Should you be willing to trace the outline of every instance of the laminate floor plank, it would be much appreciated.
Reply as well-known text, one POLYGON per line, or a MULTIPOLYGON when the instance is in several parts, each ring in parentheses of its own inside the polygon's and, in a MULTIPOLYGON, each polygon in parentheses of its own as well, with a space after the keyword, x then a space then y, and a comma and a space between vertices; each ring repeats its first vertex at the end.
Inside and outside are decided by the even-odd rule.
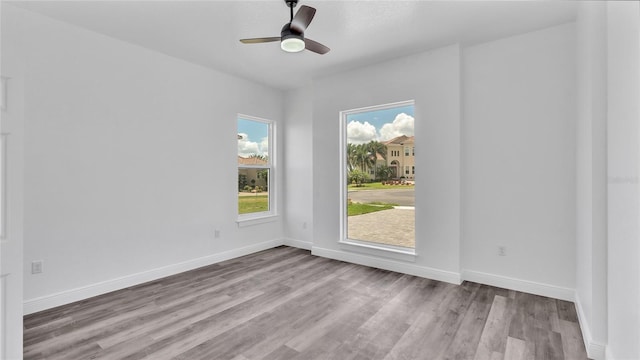
POLYGON ((526 352, 526 342, 522 340, 512 337, 508 337, 507 339, 505 353, 503 358, 510 360, 526 360, 525 354, 526 352))
POLYGON ((562 337, 563 352, 566 360, 579 359, 583 359, 587 357, 582 334, 578 323, 564 320, 559 321, 562 337))
POLYGON ((508 336, 509 328, 508 324, 514 313, 514 301, 507 297, 496 295, 490 311, 484 328, 481 337, 474 359, 477 360, 487 360, 492 359, 494 352, 504 354, 506 347, 506 341, 508 336))
POLYGON ((551 359, 583 360, 587 359, 574 305, 569 302, 468 282, 458 286, 433 280, 312 256, 308 251, 287 247, 278 247, 117 291, 27 316, 24 320, 24 360, 123 359, 184 360, 295 360, 328 359, 334 360, 421 359, 447 360, 488 359, 524 360, 551 359))

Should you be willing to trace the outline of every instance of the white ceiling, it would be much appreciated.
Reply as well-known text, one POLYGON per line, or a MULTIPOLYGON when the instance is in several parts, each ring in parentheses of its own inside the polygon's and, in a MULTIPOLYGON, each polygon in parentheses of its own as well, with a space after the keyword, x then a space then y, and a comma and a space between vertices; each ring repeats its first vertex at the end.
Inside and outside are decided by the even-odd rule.
POLYGON ((242 38, 278 36, 282 27, 289 19, 289 11, 283 0, 235 1, 21 1, 12 3, 24 8, 115 38, 158 51, 171 56, 282 89, 291 89, 307 82, 312 78, 456 43, 467 45, 527 32, 575 20, 577 5, 574 1, 359 1, 300 0, 299 6, 303 4, 317 9, 315 17, 304 35, 331 48, 329 54, 319 55, 308 51, 292 54, 281 52, 278 43, 242 45, 238 40, 242 38))

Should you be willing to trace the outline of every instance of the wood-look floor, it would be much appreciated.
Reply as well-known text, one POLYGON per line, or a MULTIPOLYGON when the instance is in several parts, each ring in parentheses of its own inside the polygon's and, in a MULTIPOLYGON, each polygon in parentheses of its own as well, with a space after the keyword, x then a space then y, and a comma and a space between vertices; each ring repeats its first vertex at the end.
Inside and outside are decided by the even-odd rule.
POLYGON ((489 359, 566 359, 575 360, 587 358, 573 303, 467 282, 459 286, 407 275, 312 256, 308 251, 286 247, 280 247, 30 315, 24 318, 24 359, 190 359, 232 359, 236 360, 259 359, 489 359))

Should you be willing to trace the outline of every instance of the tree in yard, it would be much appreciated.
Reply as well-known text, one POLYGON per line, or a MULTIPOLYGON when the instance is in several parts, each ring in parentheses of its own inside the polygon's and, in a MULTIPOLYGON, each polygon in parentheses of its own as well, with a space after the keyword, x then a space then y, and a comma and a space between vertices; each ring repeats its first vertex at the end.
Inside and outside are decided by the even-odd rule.
POLYGON ((392 169, 386 165, 381 165, 377 167, 376 172, 377 176, 382 180, 386 180, 390 179, 393 173, 392 169))
POLYGON ((347 160, 347 165, 348 171, 351 171, 357 168, 358 164, 357 163, 357 157, 356 155, 357 145, 348 142, 347 147, 347 160))
POLYGON ((247 176, 243 174, 239 174, 238 177, 238 185, 239 191, 243 191, 245 187, 248 183, 247 176))
POLYGON ((387 146, 384 144, 377 141, 371 141, 365 145, 368 153, 371 158, 370 165, 374 170, 374 178, 376 179, 378 178, 377 169, 377 159, 379 154, 386 162, 387 156, 387 146))
POLYGON ((347 166, 349 172, 357 169, 365 173, 372 169, 376 170, 377 158, 379 154, 386 161, 387 146, 377 141, 370 141, 369 143, 363 144, 357 144, 347 143, 347 166))
POLYGON ((368 174, 358 169, 354 169, 349 172, 348 177, 349 183, 355 183, 357 187, 358 186, 362 186, 363 183, 369 179, 369 178, 368 174))
POLYGON ((264 184, 265 184, 264 188, 267 189, 268 189, 269 170, 267 169, 263 169, 265 170, 260 170, 257 172, 257 176, 259 180, 260 179, 264 180, 264 184))
POLYGON ((377 155, 380 155, 383 159, 387 160, 387 146, 384 144, 377 141, 371 141, 365 145, 367 146, 369 152, 377 158, 377 155))
POLYGON ((255 158, 266 161, 269 158, 265 155, 257 154, 254 153, 249 155, 248 158, 255 158))

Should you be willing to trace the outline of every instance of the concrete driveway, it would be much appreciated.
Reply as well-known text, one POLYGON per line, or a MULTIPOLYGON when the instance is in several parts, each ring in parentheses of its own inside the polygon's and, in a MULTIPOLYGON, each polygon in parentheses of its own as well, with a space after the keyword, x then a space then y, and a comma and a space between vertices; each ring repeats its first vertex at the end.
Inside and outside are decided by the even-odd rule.
POLYGON ((362 203, 375 202, 391 203, 403 206, 415 206, 415 188, 409 189, 400 189, 378 190, 352 190, 348 192, 348 197, 354 202, 362 203))
POLYGON ((348 217, 348 238, 404 247, 415 248, 415 213, 414 209, 408 208, 392 209, 348 217))

